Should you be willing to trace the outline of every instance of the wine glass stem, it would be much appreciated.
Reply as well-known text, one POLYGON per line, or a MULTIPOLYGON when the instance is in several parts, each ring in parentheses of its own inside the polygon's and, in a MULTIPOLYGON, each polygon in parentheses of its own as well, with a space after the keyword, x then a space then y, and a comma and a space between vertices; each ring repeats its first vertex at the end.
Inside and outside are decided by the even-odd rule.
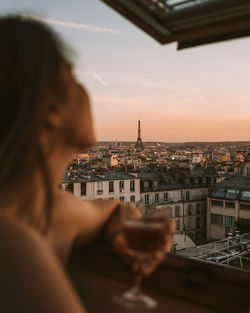
POLYGON ((135 294, 140 294, 142 290, 143 275, 139 273, 136 273, 135 271, 134 276, 134 281, 133 285, 131 289, 131 292, 135 294))

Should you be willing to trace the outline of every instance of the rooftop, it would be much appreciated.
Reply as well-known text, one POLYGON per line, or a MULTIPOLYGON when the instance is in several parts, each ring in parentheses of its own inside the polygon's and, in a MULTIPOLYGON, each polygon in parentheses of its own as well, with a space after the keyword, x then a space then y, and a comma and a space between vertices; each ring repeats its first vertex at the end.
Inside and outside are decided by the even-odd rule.
POLYGON ((233 200, 239 200, 249 202, 250 200, 250 177, 245 176, 238 174, 235 175, 227 178, 220 183, 216 184, 216 185, 213 189, 210 194, 210 197, 215 198, 233 200))
POLYGON ((62 183, 86 182, 97 181, 117 180, 124 180, 128 179, 130 180, 137 179, 137 177, 131 174, 123 172, 113 172, 105 171, 101 173, 95 173, 88 171, 84 170, 80 170, 78 174, 73 174, 70 176, 65 173, 65 175, 63 179, 62 178, 62 183))
POLYGON ((244 189, 249 190, 250 190, 250 177, 245 176, 238 174, 235 175, 224 180, 220 183, 219 182, 218 187, 224 187, 231 188, 231 187, 244 189))
POLYGON ((217 265, 230 266, 244 270, 250 272, 250 233, 246 233, 241 235, 237 234, 228 238, 203 245, 194 248, 184 249, 187 251, 180 251, 179 253, 184 256, 194 257, 204 261, 215 262, 217 265))

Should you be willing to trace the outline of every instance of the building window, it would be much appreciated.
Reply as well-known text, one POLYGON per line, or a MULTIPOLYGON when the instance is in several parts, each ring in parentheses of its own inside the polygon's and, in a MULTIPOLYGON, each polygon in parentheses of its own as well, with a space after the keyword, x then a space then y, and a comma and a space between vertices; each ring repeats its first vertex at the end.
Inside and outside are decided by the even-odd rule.
POLYGON ((200 227, 200 219, 198 216, 196 219, 196 228, 199 229, 200 227))
POLYGON ((223 225, 223 215, 215 214, 212 213, 211 216, 211 222, 212 224, 223 225))
POLYGON ((232 216, 225 216, 225 226, 228 227, 234 227, 235 225, 235 218, 232 216))
POLYGON ((206 182, 206 177, 203 177, 202 180, 202 184, 206 184, 207 180, 206 182))
POLYGON ((102 195, 103 193, 103 182, 102 181, 98 181, 97 184, 97 195, 102 195))
POLYGON ((168 202, 168 193, 164 193, 164 202, 168 202))
POLYGON ((124 181, 120 181, 119 184, 120 191, 121 193, 124 189, 124 181))
POLYGON ((144 181, 144 188, 149 188, 149 181, 144 181))
POLYGON ((186 230, 189 231, 191 231, 193 228, 193 223, 192 216, 190 219, 190 216, 187 220, 186 226, 186 230))
POLYGON ((215 206, 219 206, 223 207, 223 201, 215 200, 211 200, 211 205, 215 206))
POLYGON ((196 203, 196 214, 199 215, 201 214, 200 203, 196 203))
POLYGON ((248 166, 247 171, 247 176, 250 176, 250 168, 248 166))
POLYGON ((147 194, 145 194, 145 204, 149 204, 149 195, 147 194))
POLYGON ((190 200, 190 191, 186 191, 186 199, 187 201, 190 200))
POLYGON ((86 194, 86 183, 81 183, 81 196, 87 195, 86 194))
POLYGON ((70 183, 65 186, 65 191, 67 191, 73 193, 74 193, 74 184, 72 183, 70 183))
POLYGON ((240 209, 246 210, 250 210, 250 204, 242 203, 240 203, 240 209))
POLYGON ((152 184, 153 189, 157 189, 157 181, 153 181, 152 184))
POLYGON ((120 196, 120 201, 123 202, 125 201, 125 197, 123 195, 121 198, 120 196))
POLYGON ((130 196, 130 202, 133 203, 135 202, 135 196, 130 196))
POLYGON ((135 190, 135 180, 131 180, 130 183, 130 192, 134 192, 135 190))
POLYGON ((180 215, 180 206, 175 206, 175 217, 179 217, 180 215))
POLYGON ((115 192, 114 191, 114 183, 115 182, 111 181, 109 183, 109 193, 115 192))
POLYGON ((225 202, 225 207, 230 208, 235 208, 235 202, 225 202))
POLYGON ((187 210, 187 215, 190 216, 192 215, 192 205, 188 205, 187 210))
POLYGON ((155 203, 159 203, 159 194, 157 192, 155 195, 155 203))
POLYGON ((250 219, 241 218, 240 217, 237 221, 238 226, 240 231, 242 232, 240 233, 248 233, 250 230, 250 219))
POLYGON ((203 227, 206 228, 207 226, 207 217, 203 217, 203 227))
POLYGON ((192 207, 192 215, 196 215, 197 214, 196 211, 196 207, 192 207))

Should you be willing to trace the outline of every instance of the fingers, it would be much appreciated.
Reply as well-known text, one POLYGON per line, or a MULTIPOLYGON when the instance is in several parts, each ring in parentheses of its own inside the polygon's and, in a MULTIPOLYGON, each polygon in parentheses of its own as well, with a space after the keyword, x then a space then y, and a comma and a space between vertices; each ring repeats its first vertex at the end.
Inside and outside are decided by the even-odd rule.
POLYGON ((175 233, 176 229, 176 223, 174 219, 172 218, 168 218, 166 227, 166 231, 167 235, 173 235, 175 233))
POLYGON ((115 240, 113 240, 113 248, 118 252, 122 252, 126 251, 128 247, 127 246, 126 240, 125 239, 123 235, 121 234, 120 234, 116 236, 115 240))
POLYGON ((165 252, 169 252, 171 249, 173 245, 174 233, 175 235, 176 228, 176 224, 175 220, 171 218, 171 219, 168 220, 167 227, 166 235, 165 240, 165 252))
POLYGON ((137 272, 146 276, 151 274, 158 266, 161 261, 162 260, 153 260, 149 261, 146 261, 142 262, 137 261, 133 263, 133 270, 137 272))
POLYGON ((146 275, 146 276, 151 274, 158 266, 164 259, 166 255, 165 251, 159 251, 153 255, 149 258, 142 260, 137 261, 139 260, 133 262, 132 267, 133 265, 133 270, 141 274, 146 275))
POLYGON ((116 253, 118 253, 123 260, 131 264, 132 263, 137 259, 137 254, 133 252, 129 249, 126 241, 123 234, 120 234, 114 239, 113 244, 113 249, 114 249, 116 253))
POLYGON ((147 257, 142 260, 141 258, 142 256, 135 251, 129 249, 125 238, 122 232, 117 235, 113 241, 113 247, 116 252, 126 261, 133 265, 133 270, 144 275, 148 275, 152 273, 162 261, 165 257, 167 252, 171 250, 173 243, 173 238, 175 231, 175 221, 171 218, 167 218, 166 225, 164 242, 162 242, 162 249, 151 255, 147 257))
POLYGON ((152 273, 163 259, 165 258, 165 250, 159 251, 143 260, 138 260, 138 254, 134 252, 133 252, 129 249, 128 248, 126 241, 123 235, 124 234, 119 234, 116 238, 113 243, 114 250, 126 261, 130 263, 132 263, 133 270, 144 275, 148 275, 152 273))
POLYGON ((120 205, 121 211, 123 215, 123 218, 128 219, 140 219, 142 216, 141 211, 134 205, 130 203, 126 202, 127 203, 121 203, 120 205))

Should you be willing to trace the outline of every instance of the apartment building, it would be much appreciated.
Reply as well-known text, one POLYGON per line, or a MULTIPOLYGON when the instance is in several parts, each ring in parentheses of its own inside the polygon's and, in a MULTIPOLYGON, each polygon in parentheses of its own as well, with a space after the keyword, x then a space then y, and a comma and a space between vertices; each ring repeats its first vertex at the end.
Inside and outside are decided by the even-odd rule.
POLYGON ((243 170, 243 174, 237 174, 232 177, 225 179, 214 187, 209 196, 207 202, 207 217, 208 223, 207 234, 208 238, 222 239, 226 237, 228 233, 233 232, 237 228, 245 232, 249 229, 250 231, 250 163, 246 163, 243 170))
POLYGON ((105 171, 101 174, 79 170, 74 174, 71 170, 64 178, 62 182, 62 188, 84 199, 117 199, 124 202, 131 202, 139 206, 144 215, 149 216, 164 212, 176 219, 177 230, 186 234, 194 241, 198 244, 204 242, 207 236, 207 214, 206 210, 208 190, 208 183, 209 177, 206 177, 207 173, 204 173, 200 170, 193 170, 181 175, 163 173, 152 171, 148 171, 136 173, 113 172, 105 171))
POLYGON ((181 182, 169 174, 168 177, 155 172, 143 172, 137 174, 140 179, 140 192, 141 204, 144 209, 144 213, 147 215, 152 215, 164 212, 175 218, 176 222, 177 230, 184 232, 193 240, 197 243, 206 240, 207 231, 206 230, 207 223, 206 218, 206 201, 208 192, 207 181, 202 177, 189 178, 188 183, 181 182))
POLYGON ((72 192, 75 195, 85 200, 98 199, 115 199, 119 200, 123 202, 130 202, 138 204, 140 200, 140 186, 139 179, 136 174, 131 174, 120 172, 108 172, 108 171, 101 174, 95 174, 91 172, 87 172, 83 174, 74 174, 70 173, 66 175, 62 181, 62 189, 72 192))

